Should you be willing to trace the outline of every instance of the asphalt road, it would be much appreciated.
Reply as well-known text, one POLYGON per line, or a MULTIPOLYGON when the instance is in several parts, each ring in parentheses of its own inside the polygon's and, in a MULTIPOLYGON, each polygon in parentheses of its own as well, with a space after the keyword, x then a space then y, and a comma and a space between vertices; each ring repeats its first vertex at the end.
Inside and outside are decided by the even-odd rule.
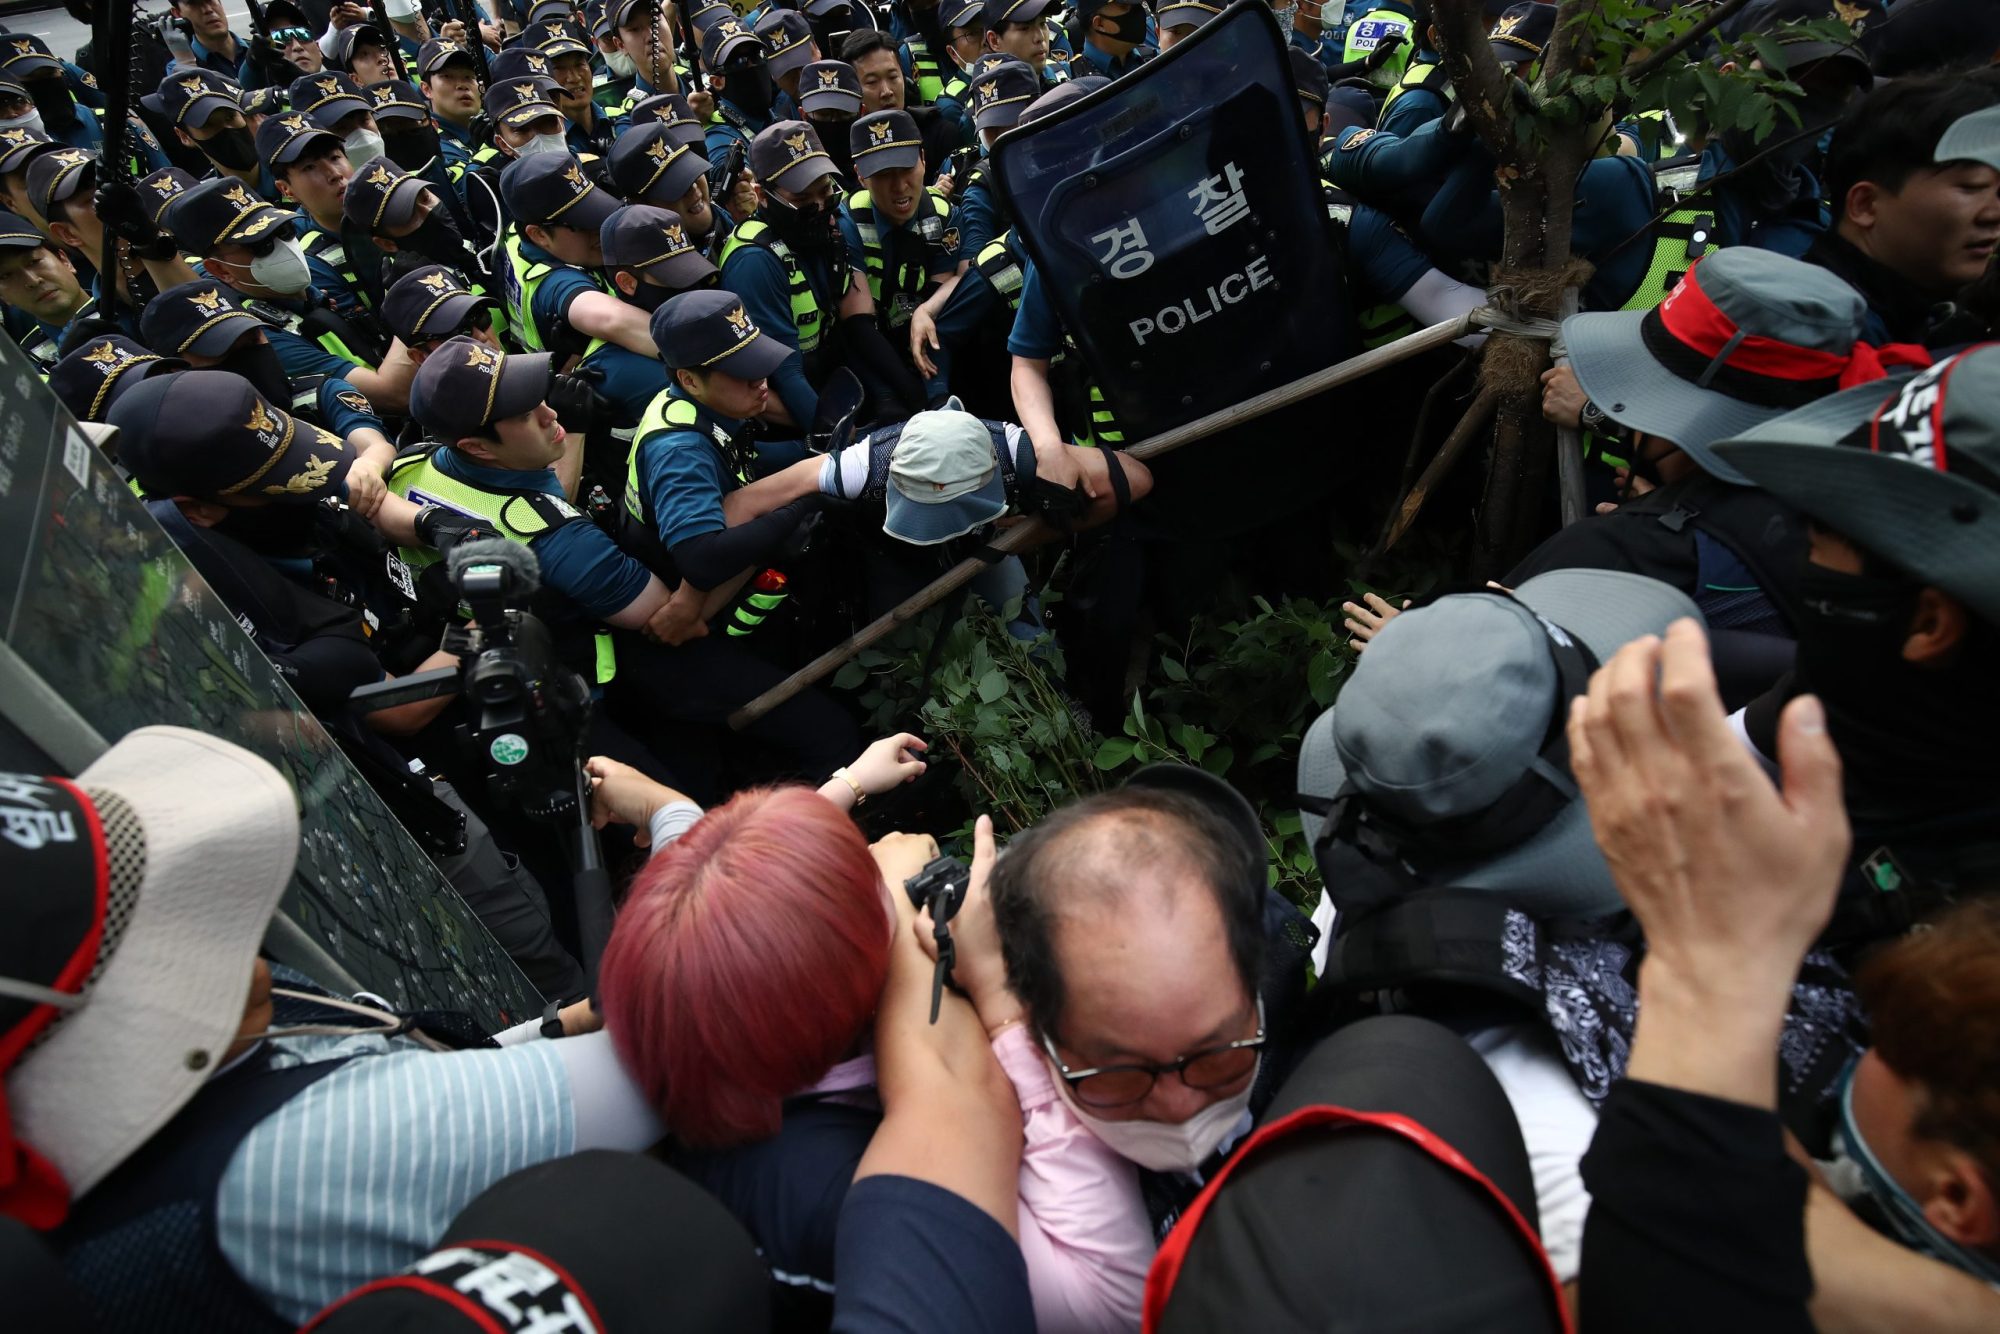
MULTIPOLYGON (((73 20, 62 8, 50 8, 23 14, 10 14, 1 20, 9 30, 41 37, 58 57, 68 59, 89 40, 88 26, 73 20)), ((247 8, 241 5, 228 5, 225 12, 230 16, 232 30, 242 36, 250 31, 247 8)), ((167 6, 154 0, 142 0, 142 8, 148 13, 166 13, 167 6)))

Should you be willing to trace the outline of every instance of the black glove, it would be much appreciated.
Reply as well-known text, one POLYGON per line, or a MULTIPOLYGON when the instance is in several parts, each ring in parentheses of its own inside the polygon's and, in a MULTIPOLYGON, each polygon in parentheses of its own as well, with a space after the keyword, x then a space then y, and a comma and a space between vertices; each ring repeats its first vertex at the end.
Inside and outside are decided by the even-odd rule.
POLYGON ((172 258, 176 253, 174 239, 150 220, 134 185, 121 181, 107 181, 96 188, 94 201, 99 221, 118 238, 128 243, 136 258, 159 261, 172 258))
POLYGON ((460 542, 499 536, 494 530, 474 519, 441 505, 427 505, 420 509, 414 521, 414 527, 420 542, 444 555, 460 542))
POLYGON ((603 380, 603 370, 593 367, 581 367, 571 373, 553 376, 544 400, 555 412, 566 429, 592 439, 602 436, 611 414, 611 403, 594 387, 603 380))
POLYGON ((366 556, 378 555, 386 548, 382 535, 368 520, 337 499, 329 497, 317 503, 315 533, 318 546, 325 551, 346 551, 366 556))
POLYGON ((1024 508, 1059 530, 1068 532, 1083 515, 1088 505, 1088 495, 1082 486, 1067 487, 1042 479, 1038 475, 1024 499, 1024 508))
POLYGON ((1399 32, 1382 39, 1377 45, 1361 62, 1365 68, 1371 71, 1378 70, 1391 59, 1394 55, 1405 43, 1405 35, 1399 32))

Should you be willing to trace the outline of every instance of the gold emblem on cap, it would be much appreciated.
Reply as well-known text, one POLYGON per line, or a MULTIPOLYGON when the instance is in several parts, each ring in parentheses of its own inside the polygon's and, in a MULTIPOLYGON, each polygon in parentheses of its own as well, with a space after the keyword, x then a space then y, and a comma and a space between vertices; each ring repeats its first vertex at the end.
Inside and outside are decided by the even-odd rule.
POLYGON ((784 142, 795 158, 802 157, 810 152, 809 140, 805 131, 785 136, 784 142))
POLYGON ((191 96, 201 94, 210 90, 205 80, 198 76, 184 79, 180 81, 181 88, 191 96))
POLYGON ((258 217, 246 225, 238 236, 239 240, 247 239, 266 229, 274 224, 282 215, 274 210, 258 217))
POLYGON ((525 100, 535 97, 538 91, 537 85, 530 83, 524 83, 513 86, 517 99, 525 100))
POLYGON ((331 97, 339 94, 341 90, 339 80, 330 78, 316 81, 315 85, 324 96, 331 97))
POLYGON ((64 149, 52 155, 59 164, 66 166, 77 165, 88 161, 90 155, 83 150, 75 149, 64 149))
POLYGON ((662 227, 662 232, 669 246, 675 250, 690 248, 683 229, 678 223, 670 223, 662 227))
POLYGON ((30 132, 24 128, 17 128, 13 129, 0 130, 0 139, 16 146, 29 142, 32 136, 30 132))
POLYGON ((563 179, 580 195, 592 188, 590 183, 585 176, 579 163, 573 162, 563 173, 563 179))
POLYGON ((268 434, 278 430, 278 424, 266 409, 264 401, 260 398, 254 400, 251 414, 244 428, 259 434, 268 434))
POLYGON ((190 293, 189 300, 204 315, 214 315, 220 313, 225 307, 224 299, 218 291, 199 291, 190 293))
POLYGON ((733 333, 740 339, 747 339, 756 332, 755 326, 742 306, 738 305, 726 312, 726 318, 730 325, 733 333))
POLYGON ((550 39, 557 39, 566 35, 562 23, 558 21, 550 21, 543 25, 550 39))
POLYGON ((493 349, 475 344, 467 348, 467 366, 491 374, 496 373, 500 364, 500 354, 493 349))
POLYGON ((113 343, 106 341, 98 345, 84 355, 83 360, 107 369, 121 360, 125 356, 113 343))
POLYGON ((894 128, 891 122, 885 120, 873 123, 869 128, 871 137, 875 145, 883 145, 889 143, 894 128))
POLYGON ((446 40, 439 43, 439 54, 450 54, 459 53, 464 49, 455 42, 446 40))
POLYGON ((543 57, 531 54, 526 57, 526 62, 532 71, 539 74, 546 72, 547 66, 546 61, 543 57))
POLYGON ((36 54, 33 42, 28 40, 20 40, 13 43, 17 58, 36 54))
POLYGON ((391 184, 393 179, 387 171, 385 166, 378 161, 372 168, 366 179, 366 183, 377 186, 385 186, 391 184))
POLYGON ((226 190, 222 192, 222 196, 226 201, 245 209, 253 207, 260 201, 253 200, 241 183, 233 183, 226 190))
POLYGON ((1491 35, 1499 36, 1511 33, 1519 24, 1525 16, 1521 14, 1505 14, 1499 20, 1491 35))
POLYGON ((664 165, 670 157, 670 150, 663 138, 655 141, 646 151, 647 156, 657 164, 664 165))
POLYGON ((303 469, 285 480, 282 485, 270 485, 263 488, 264 492, 271 495, 308 494, 317 490, 325 485, 336 461, 330 458, 322 459, 314 457, 308 459, 303 469))
POLYGON ((1853 25, 1868 17, 1870 11, 1863 4, 1847 3, 1843 0, 1836 0, 1833 7, 1836 14, 1842 22, 1853 25))
POLYGON ((163 198, 175 196, 183 192, 183 187, 179 181, 172 176, 164 175, 150 182, 152 188, 163 198))
POLYGON ((439 272, 425 275, 419 280, 421 285, 427 287, 435 294, 441 296, 455 289, 451 279, 446 273, 439 272))
POLYGON ((821 69, 816 73, 821 89, 839 89, 838 71, 834 69, 821 69))
POLYGON ((312 128, 310 123, 305 115, 295 114, 290 114, 281 119, 280 123, 283 128, 293 135, 307 132, 312 128))
POLYGON ((394 102, 394 93, 392 89, 384 87, 373 90, 378 105, 386 105, 394 102))

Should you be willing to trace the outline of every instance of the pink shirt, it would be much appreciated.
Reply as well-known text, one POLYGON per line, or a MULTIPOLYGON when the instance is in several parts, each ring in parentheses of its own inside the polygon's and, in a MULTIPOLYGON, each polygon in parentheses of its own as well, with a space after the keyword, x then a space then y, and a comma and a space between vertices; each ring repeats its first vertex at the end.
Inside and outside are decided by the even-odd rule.
MULTIPOLYGON (((1023 1120, 1023 1152, 1019 1178, 1019 1239, 1029 1278, 1039 1334, 1128 1334, 1140 1327, 1144 1282, 1156 1249, 1135 1166, 1111 1150, 1081 1124, 1056 1091, 1053 1074, 1023 1025, 1015 1024, 992 1041, 993 1053, 1015 1089, 1023 1120)), ((872 1055, 865 1054, 836 1065, 808 1091, 857 1102, 872 1094, 875 1077, 872 1055)))

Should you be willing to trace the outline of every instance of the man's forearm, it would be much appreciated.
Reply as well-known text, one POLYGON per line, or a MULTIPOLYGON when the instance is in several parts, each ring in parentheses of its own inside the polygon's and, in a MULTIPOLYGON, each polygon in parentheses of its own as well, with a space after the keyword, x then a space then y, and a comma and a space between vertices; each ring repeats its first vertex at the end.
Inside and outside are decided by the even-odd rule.
POLYGON ((725 522, 733 527, 759 517, 818 490, 818 479, 826 460, 818 455, 788 466, 780 471, 728 492, 722 501, 725 522))
POLYGON ((1916 1329, 1931 1334, 1969 1334, 2000 1329, 2000 1293, 1966 1273, 1903 1246, 1871 1229, 1828 1190, 1815 1184, 1807 1192, 1806 1243, 1815 1289, 1808 1308, 1820 1334, 1899 1334, 1916 1329))
POLYGON ((641 356, 658 359, 659 350, 650 333, 650 315, 641 309, 601 292, 591 291, 579 294, 570 304, 566 312, 566 320, 580 333, 618 345, 641 356))

